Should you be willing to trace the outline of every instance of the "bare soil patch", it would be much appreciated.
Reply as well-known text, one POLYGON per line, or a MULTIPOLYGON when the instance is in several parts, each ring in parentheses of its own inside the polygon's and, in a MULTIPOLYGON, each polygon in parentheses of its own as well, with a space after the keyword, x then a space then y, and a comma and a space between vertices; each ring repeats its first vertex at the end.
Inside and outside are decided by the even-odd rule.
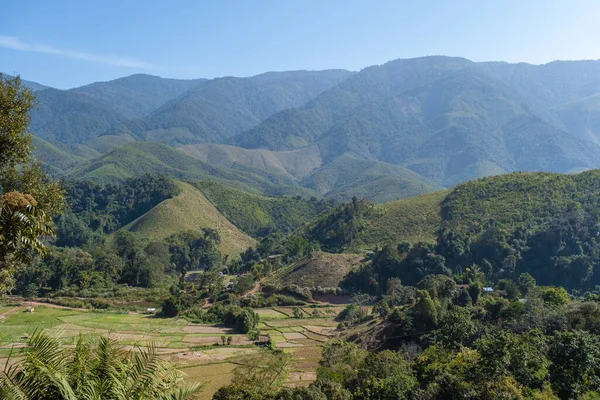
POLYGON ((183 333, 188 333, 195 334, 193 333, 204 334, 209 334, 222 335, 233 334, 235 333, 232 329, 223 327, 208 326, 194 325, 188 325, 182 328, 183 333))

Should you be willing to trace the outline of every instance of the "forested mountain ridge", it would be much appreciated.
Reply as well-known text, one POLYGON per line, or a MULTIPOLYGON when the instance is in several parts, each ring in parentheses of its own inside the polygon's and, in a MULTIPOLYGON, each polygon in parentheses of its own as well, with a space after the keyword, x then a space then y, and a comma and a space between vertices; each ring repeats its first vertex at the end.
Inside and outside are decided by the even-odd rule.
MULTIPOLYGON (((355 73, 342 70, 271 72, 247 78, 226 77, 208 80, 171 80, 141 74, 64 91, 49 89, 37 91, 40 107, 33 113, 31 131, 40 138, 37 155, 53 175, 77 177, 98 169, 105 182, 156 170, 143 171, 130 162, 128 173, 122 168, 132 154, 149 150, 140 142, 157 142, 182 147, 183 152, 203 162, 202 174, 177 172, 178 168, 158 168, 178 178, 205 179, 206 173, 248 190, 248 185, 269 196, 279 193, 326 196, 348 201, 353 195, 380 202, 416 195, 481 177, 519 171, 577 172, 600 167, 600 63, 595 61, 555 62, 543 65, 496 63, 476 63, 463 58, 437 56, 396 60, 355 73), (276 190, 277 185, 295 189, 276 190), (122 159, 110 162, 118 153, 122 159)), ((190 167, 199 164, 188 159, 190 167)))
POLYGON ((300 106, 325 90, 349 76, 350 72, 342 70, 330 70, 328 71, 301 71, 273 72, 247 78, 225 77, 206 81, 187 91, 178 98, 164 104, 140 124, 134 126, 132 130, 147 140, 179 145, 184 144, 209 142, 214 143, 222 142, 231 136, 251 128, 276 112, 292 107, 300 106))
MULTIPOLYGON (((529 104, 532 94, 515 88, 519 84, 486 70, 487 66, 461 59, 442 57, 428 57, 420 59, 397 60, 359 72, 300 108, 281 112, 249 131, 234 137, 231 142, 242 147, 288 150, 309 145, 318 145, 325 160, 350 152, 364 158, 370 158, 404 166, 444 186, 448 186, 484 175, 523 170, 542 170, 564 172, 598 166, 600 149, 588 132, 584 135, 561 123, 555 105, 538 99, 529 104)), ((575 88, 573 93, 583 93, 575 88)))
POLYGON ((176 144, 199 143, 209 141, 221 141, 230 136, 252 127, 273 113, 287 108, 300 106, 348 76, 352 73, 344 70, 329 70, 325 71, 303 71, 271 72, 248 78, 229 77, 213 79, 176 80, 140 74, 105 82, 99 82, 68 90, 38 91, 39 110, 32 111, 31 131, 42 138, 64 144, 80 144, 104 134, 121 135, 126 134, 145 140, 176 144))
POLYGON ((106 82, 97 82, 69 90, 72 92, 85 94, 119 111, 124 117, 132 119, 144 117, 150 114, 167 102, 177 97, 207 79, 192 79, 188 80, 178 79, 169 79, 143 74, 136 74, 106 82))

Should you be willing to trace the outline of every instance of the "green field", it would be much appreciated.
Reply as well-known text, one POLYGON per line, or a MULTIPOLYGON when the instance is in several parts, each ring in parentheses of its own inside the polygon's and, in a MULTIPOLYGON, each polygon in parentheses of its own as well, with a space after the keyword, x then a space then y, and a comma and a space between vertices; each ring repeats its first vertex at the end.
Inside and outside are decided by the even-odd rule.
POLYGON ((212 205, 200 191, 188 183, 176 182, 181 192, 173 198, 164 201, 142 216, 123 228, 147 238, 154 240, 163 239, 175 233, 189 230, 200 231, 204 228, 214 229, 219 233, 221 240, 219 244, 219 250, 224 254, 233 257, 244 251, 255 244, 255 240, 251 238, 242 232, 228 220, 220 214, 218 210, 212 205))
MULTIPOLYGON (((153 343, 164 358, 173 363, 186 374, 189 381, 207 381, 199 399, 208 400, 216 390, 230 382, 232 372, 239 358, 260 350, 245 336, 220 326, 193 324, 178 318, 173 319, 135 313, 84 311, 46 306, 36 306, 33 313, 26 312, 26 306, 0 306, 0 363, 4 362, 13 349, 24 346, 29 335, 40 329, 63 339, 65 343, 72 344, 79 335, 105 335, 117 340, 128 350, 153 343), (233 340, 230 346, 219 345, 222 335, 232 336, 233 340)), ((306 385, 315 379, 315 373, 320 357, 322 344, 332 335, 337 324, 330 313, 321 318, 309 318, 310 308, 305 308, 306 318, 296 319, 288 317, 293 314, 288 306, 255 310, 261 316, 260 331, 271 335, 276 347, 293 354, 288 369, 287 386, 306 385)))

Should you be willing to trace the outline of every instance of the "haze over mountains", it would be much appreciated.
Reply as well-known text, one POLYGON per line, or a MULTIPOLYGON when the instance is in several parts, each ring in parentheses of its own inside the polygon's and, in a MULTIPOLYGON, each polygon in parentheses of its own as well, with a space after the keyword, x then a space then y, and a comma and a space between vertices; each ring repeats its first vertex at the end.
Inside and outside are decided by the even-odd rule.
POLYGON ((428 192, 475 178, 515 171, 575 172, 600 167, 600 61, 555 62, 538 66, 526 64, 476 63, 461 58, 426 57, 396 60, 355 73, 342 70, 271 72, 252 77, 185 80, 167 79, 145 75, 137 75, 63 91, 28 82, 39 98, 39 109, 32 114, 31 132, 36 136, 37 155, 54 175, 82 178, 92 177, 102 182, 118 181, 147 172, 159 172, 180 178, 201 179, 212 177, 244 190, 273 195, 323 196, 347 199, 355 195, 381 202, 428 192))

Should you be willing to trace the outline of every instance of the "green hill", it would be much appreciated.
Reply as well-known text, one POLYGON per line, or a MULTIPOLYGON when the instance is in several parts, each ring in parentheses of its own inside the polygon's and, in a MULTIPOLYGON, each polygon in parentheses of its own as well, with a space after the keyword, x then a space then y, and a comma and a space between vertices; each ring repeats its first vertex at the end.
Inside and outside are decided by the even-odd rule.
POLYGON ((141 176, 147 173, 154 174, 160 174, 183 180, 198 179, 217 179, 227 184, 250 192, 261 193, 278 196, 283 195, 295 196, 300 195, 309 197, 316 194, 312 191, 298 186, 295 182, 280 176, 262 176, 246 170, 221 168, 210 165, 190 156, 179 150, 164 144, 141 142, 134 142, 125 144, 106 154, 85 163, 69 171, 66 176, 71 179, 91 179, 98 183, 111 183, 120 182, 127 178, 141 176))
POLYGON ((38 137, 34 136, 32 142, 34 147, 33 154, 35 158, 42 161, 42 164, 54 174, 59 174, 76 166, 86 161, 85 158, 77 156, 54 145, 38 137))
POLYGON ((189 182, 200 190, 205 196, 219 211, 225 217, 241 230, 254 237, 263 236, 272 231, 288 232, 296 229, 315 218, 320 214, 332 207, 329 201, 313 199, 309 200, 285 197, 269 197, 253 194, 223 185, 217 182, 208 180, 206 181, 195 181, 189 182))
POLYGON ((214 229, 219 233, 221 240, 218 247, 222 253, 233 257, 237 256, 248 248, 255 245, 255 240, 243 233, 221 214, 206 198, 198 189, 188 183, 178 182, 177 186, 182 190, 178 195, 170 199, 165 200, 137 219, 122 229, 137 233, 144 238, 155 240, 163 239, 176 233, 190 230, 195 231, 200 231, 204 228, 214 229))
MULTIPOLYGON (((317 225, 326 221, 331 227, 342 218, 353 218, 360 222, 350 243, 345 247, 345 251, 361 251, 386 244, 407 241, 412 243, 423 242, 433 244, 438 242, 440 231, 470 243, 489 228, 497 227, 505 230, 508 237, 521 229, 526 229, 531 236, 547 228, 552 221, 576 209, 593 219, 597 216, 595 195, 600 193, 600 169, 572 175, 549 173, 514 173, 478 179, 461 184, 450 190, 445 190, 371 206, 360 213, 349 213, 338 208, 319 218, 317 225)), ((318 228, 324 231, 328 229, 326 224, 318 228)))
POLYGON ((303 148, 298 150, 277 152, 261 149, 246 149, 234 146, 218 144, 197 144, 184 146, 179 149, 191 156, 212 165, 220 167, 250 169, 265 174, 283 175, 291 179, 303 179, 322 166, 322 159, 319 150, 316 146, 303 148))
POLYGON ((86 143, 86 147, 92 149, 98 153, 98 155, 106 153, 115 149, 118 147, 128 143, 132 143, 136 140, 129 135, 101 135, 91 140, 86 143))
POLYGON ((220 145, 203 145, 185 146, 180 150, 163 144, 144 142, 128 142, 129 138, 100 136, 92 141, 99 150, 103 146, 100 140, 106 138, 107 143, 117 139, 127 143, 108 153, 79 165, 67 172, 66 176, 71 179, 92 179, 98 183, 109 183, 120 182, 127 178, 140 176, 146 173, 160 174, 183 180, 217 180, 229 186, 257 194, 292 197, 299 196, 307 198, 322 195, 336 199, 349 199, 355 196, 379 202, 430 192, 438 187, 417 174, 402 167, 374 161, 367 161, 346 155, 317 170, 303 180, 297 179, 321 163, 317 148, 286 152, 271 152, 264 150, 250 150, 220 145))
POLYGON ((367 220, 363 228, 349 246, 347 250, 359 252, 374 249, 376 245, 381 246, 385 244, 406 241, 413 243, 423 242, 428 243, 436 243, 436 233, 442 226, 441 205, 449 191, 438 191, 432 193, 376 205, 372 217, 367 220))
MULTIPOLYGON (((600 220, 600 170, 593 170, 571 175, 550 173, 515 173, 484 178, 460 184, 453 189, 375 206, 359 201, 341 205, 318 219, 304 232, 309 239, 320 241, 322 247, 332 251, 355 252, 384 247, 383 251, 376 254, 372 274, 377 275, 380 287, 390 277, 399 277, 404 281, 416 282, 428 274, 464 271, 465 267, 481 269, 490 281, 506 278, 515 279, 523 272, 529 272, 540 284, 551 285, 559 284, 571 288, 591 288, 600 283, 599 259, 600 245, 597 239, 600 220), (412 247, 405 245, 395 247, 402 242, 412 243, 412 247), (377 272, 379 267, 385 269, 385 274, 377 272)), ((353 285, 358 288, 367 278, 356 275, 353 285)))
POLYGON ((84 144, 88 141, 112 129, 128 130, 126 123, 127 119, 112 107, 104 104, 93 98, 81 93, 51 89, 36 92, 38 107, 31 112, 31 121, 30 130, 33 134, 46 140, 64 144, 84 144))
POLYGON ((213 144, 200 144, 180 147, 182 151, 211 165, 243 171, 253 171, 260 175, 285 177, 326 197, 347 201, 353 197, 365 198, 378 203, 421 194, 439 189, 438 185, 430 182, 416 173, 400 166, 369 160, 364 160, 347 153, 323 166, 320 152, 317 146, 307 147, 290 151, 272 151, 261 149, 245 149, 233 146, 213 144))
POLYGON ((302 182, 303 186, 313 189, 319 193, 328 197, 348 201, 353 197, 366 198, 374 202, 379 203, 427 193, 440 188, 436 185, 414 172, 402 167, 375 161, 360 159, 349 154, 345 154, 316 171, 302 182))

